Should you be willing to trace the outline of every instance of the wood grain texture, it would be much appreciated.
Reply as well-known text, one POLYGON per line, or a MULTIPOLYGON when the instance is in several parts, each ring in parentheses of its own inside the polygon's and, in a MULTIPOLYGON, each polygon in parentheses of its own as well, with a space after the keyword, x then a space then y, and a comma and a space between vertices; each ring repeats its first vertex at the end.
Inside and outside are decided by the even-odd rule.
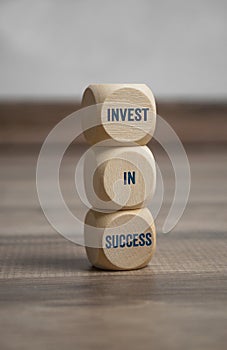
MULTIPOLYGON (((80 108, 80 101, 81 97, 75 97, 75 100, 65 101, 0 101, 0 142, 6 145, 11 144, 38 144, 42 142, 54 126, 62 119, 80 108)), ((227 106, 226 102, 219 103, 214 101, 199 101, 165 102, 158 99, 157 104, 158 113, 174 128, 183 143, 190 143, 194 142, 203 143, 224 143, 227 139, 227 128, 224 127, 226 122, 227 106)), ((76 142, 85 142, 82 137, 76 142)))
MULTIPOLYGON (((1 135, 0 160, 0 296, 0 343, 3 350, 25 350, 45 348, 49 350, 76 349, 158 349, 180 350, 184 349, 203 350, 225 350, 227 339, 226 329, 227 321, 227 226, 226 218, 227 204, 227 147, 225 141, 226 130, 223 126, 226 119, 226 110, 224 105, 191 104, 162 104, 163 111, 187 143, 186 148, 191 167, 192 183, 189 201, 185 213, 178 224, 171 233, 164 235, 159 233, 171 203, 173 184, 168 162, 164 156, 155 149, 154 154, 164 175, 165 189, 165 203, 156 221, 157 231, 157 250, 149 265, 144 269, 132 271, 100 271, 91 267, 86 257, 85 249, 68 242, 49 225, 40 208, 35 185, 35 168, 40 146, 39 142, 55 123, 57 112, 59 120, 64 113, 55 103, 50 107, 44 104, 33 106, 18 104, 4 107, 5 125, 0 129, 1 135), (32 124, 21 124, 21 118, 28 118, 32 124), (36 126, 41 122, 41 127, 33 130, 34 122, 36 126), (46 115, 46 119, 37 119, 41 114, 46 115), (53 120, 47 119, 52 115, 53 120)), ((74 187, 74 162, 79 153, 86 149, 77 144, 66 156, 61 182, 63 195, 68 205, 75 214, 80 211, 79 203, 75 202, 74 187)))
POLYGON ((88 86, 83 95, 82 103, 82 107, 92 106, 88 109, 82 121, 83 125, 85 138, 89 144, 97 144, 102 145, 101 141, 110 140, 109 145, 116 146, 120 143, 128 143, 133 142, 134 145, 146 145, 151 138, 154 132, 156 120, 156 107, 154 97, 150 89, 144 84, 93 84, 88 86), (124 111, 124 116, 121 115, 121 111, 124 111), (110 113, 115 111, 114 116, 110 113))
POLYGON ((151 259, 154 253, 156 245, 156 233, 153 218, 147 207, 139 210, 127 210, 111 213, 102 213, 92 210, 88 212, 85 221, 85 238, 86 250, 90 263, 96 267, 107 270, 130 270, 145 267, 151 259), (95 227, 99 230, 94 231, 95 227))
POLYGON ((153 155, 147 146, 138 146, 136 147, 94 147, 88 150, 85 157, 84 162, 85 189, 88 200, 93 207, 97 209, 109 209, 113 210, 128 209, 134 209, 143 207, 150 201, 154 193, 156 184, 156 174, 155 161, 153 155), (128 175, 128 171, 133 177, 132 182, 128 175))

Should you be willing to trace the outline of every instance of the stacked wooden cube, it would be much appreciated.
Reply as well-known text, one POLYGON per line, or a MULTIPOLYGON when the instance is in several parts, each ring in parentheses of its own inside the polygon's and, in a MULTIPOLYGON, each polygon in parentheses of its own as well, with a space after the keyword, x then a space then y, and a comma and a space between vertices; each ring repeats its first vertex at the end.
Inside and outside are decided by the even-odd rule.
POLYGON ((93 106, 88 108, 83 119, 83 125, 85 138, 92 147, 86 153, 84 165, 85 183, 86 196, 93 208, 87 213, 85 221, 85 242, 88 259, 93 266, 103 269, 114 270, 127 270, 141 268, 147 265, 154 253, 156 244, 156 233, 152 215, 146 206, 154 194, 156 182, 156 171, 154 158, 150 150, 146 145, 153 135, 156 121, 156 109, 154 97, 150 89, 145 84, 92 84, 86 89, 83 96, 82 107, 93 106))

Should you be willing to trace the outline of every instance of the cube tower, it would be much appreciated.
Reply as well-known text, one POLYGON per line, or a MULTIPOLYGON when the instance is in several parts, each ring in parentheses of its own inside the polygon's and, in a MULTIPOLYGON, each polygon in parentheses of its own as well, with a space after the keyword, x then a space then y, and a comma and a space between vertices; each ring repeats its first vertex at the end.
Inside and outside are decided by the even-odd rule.
POLYGON ((88 200, 93 208, 86 214, 84 234, 87 256, 92 265, 101 269, 116 270, 127 270, 139 268, 146 266, 154 254, 156 243, 156 233, 152 215, 146 207, 147 203, 151 200, 155 190, 156 180, 156 174, 155 161, 152 153, 146 145, 153 135, 156 121, 156 109, 154 97, 150 89, 145 84, 93 84, 88 87, 83 94, 82 107, 89 107, 82 121, 85 138, 92 147, 86 152, 84 163, 85 189, 88 200))

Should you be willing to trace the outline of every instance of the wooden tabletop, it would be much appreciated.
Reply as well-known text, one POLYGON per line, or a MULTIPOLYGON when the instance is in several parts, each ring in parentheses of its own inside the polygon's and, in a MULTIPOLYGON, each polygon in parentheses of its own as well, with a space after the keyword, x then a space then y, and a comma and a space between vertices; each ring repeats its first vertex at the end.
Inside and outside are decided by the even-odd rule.
MULTIPOLYGON (((40 145, 29 145, 20 143, 16 145, 2 144, 0 154, 0 191, 1 195, 0 214, 0 259, 1 263, 0 280, 0 337, 1 349, 49 349, 53 350, 72 349, 199 349, 225 349, 227 340, 227 197, 227 144, 211 144, 201 143, 185 144, 191 167, 192 181, 190 197, 185 213, 173 231, 167 234, 158 233, 157 251, 150 265, 144 269, 126 272, 104 272, 92 268, 86 258, 84 248, 67 241, 52 228, 44 216, 38 201, 35 182, 36 163, 40 145)), ((83 151, 83 145, 75 145, 73 150, 67 154, 64 164, 65 169, 62 184, 65 197, 75 212, 80 210, 72 192, 73 185, 72 170, 76 155, 83 151)), ((172 196, 173 179, 170 175, 169 164, 159 150, 155 148, 156 157, 163 172, 167 174, 165 181, 166 193, 165 202, 156 222, 159 233, 169 207, 172 196)))

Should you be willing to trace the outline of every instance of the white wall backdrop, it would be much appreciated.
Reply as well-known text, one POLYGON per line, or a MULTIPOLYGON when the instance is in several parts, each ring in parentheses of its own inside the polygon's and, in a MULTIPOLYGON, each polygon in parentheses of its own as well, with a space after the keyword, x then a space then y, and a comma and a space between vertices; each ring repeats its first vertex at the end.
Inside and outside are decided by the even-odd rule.
POLYGON ((0 1, 0 98, 68 98, 80 96, 85 86, 92 82, 145 82, 152 87, 156 96, 171 99, 185 98, 196 99, 222 99, 227 97, 227 0, 156 0, 67 0, 6 0, 0 1))

